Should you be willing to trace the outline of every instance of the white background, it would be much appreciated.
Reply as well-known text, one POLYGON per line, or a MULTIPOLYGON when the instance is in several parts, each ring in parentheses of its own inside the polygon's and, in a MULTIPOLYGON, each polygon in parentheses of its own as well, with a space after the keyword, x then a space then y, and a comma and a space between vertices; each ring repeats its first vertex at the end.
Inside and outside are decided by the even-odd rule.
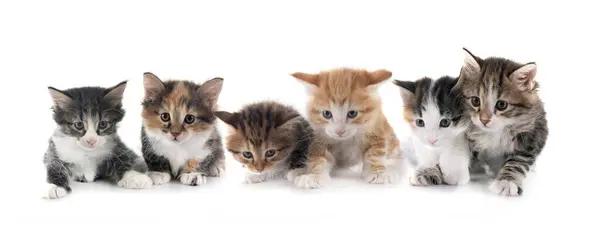
MULTIPOLYGON (((114 225, 144 227, 222 227, 229 224, 245 227, 340 227, 348 225, 398 227, 415 227, 454 224, 468 226, 583 225, 599 224, 592 216, 597 215, 598 161, 597 134, 597 103, 592 100, 598 76, 597 66, 599 46, 597 6, 583 2, 571 1, 556 3, 525 1, 421 1, 417 4, 394 1, 204 1, 195 3, 143 1, 1 1, 0 6, 0 74, 2 78, 2 154, 0 166, 0 219, 1 227, 21 227, 24 223, 51 227, 82 227, 114 225), (224 86, 219 102, 224 110, 233 111, 250 102, 272 99, 295 106, 303 113, 306 96, 302 87, 289 74, 298 71, 311 72, 341 66, 375 69, 384 68, 392 71, 394 79, 415 79, 422 76, 457 75, 462 64, 462 46, 482 57, 493 55, 507 57, 520 62, 537 61, 541 94, 547 105, 550 133, 547 145, 521 197, 507 198, 490 194, 485 180, 460 187, 419 188, 410 186, 406 178, 397 186, 375 186, 366 184, 356 177, 334 179, 331 185, 321 190, 301 191, 282 181, 250 186, 241 185, 243 170, 228 156, 228 176, 201 187, 180 186, 177 182, 144 190, 129 190, 103 183, 73 184, 73 193, 63 199, 50 201, 40 198, 44 191, 45 173, 42 157, 54 127, 50 112, 51 100, 45 87, 52 86, 62 89, 78 86, 112 86, 123 80, 129 81, 124 100, 127 115, 118 130, 124 141, 140 154, 139 138, 143 72, 150 71, 162 78, 190 79, 199 82, 215 77, 225 77, 224 86)), ((399 92, 391 82, 381 88, 385 113, 398 134, 408 133, 401 115, 399 92)))

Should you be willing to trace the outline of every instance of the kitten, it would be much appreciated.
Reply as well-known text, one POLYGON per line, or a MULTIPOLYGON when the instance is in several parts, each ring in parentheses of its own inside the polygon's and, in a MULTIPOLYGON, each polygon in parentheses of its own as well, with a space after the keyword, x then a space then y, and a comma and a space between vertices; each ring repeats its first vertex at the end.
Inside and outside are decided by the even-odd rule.
POLYGON ((330 182, 330 172, 332 168, 345 169, 363 163, 363 169, 362 176, 367 183, 394 183, 397 179, 397 172, 392 168, 395 164, 403 160, 399 147, 399 143, 394 132, 383 113, 381 107, 381 102, 377 88, 384 81, 390 78, 392 73, 386 70, 370 71, 346 68, 339 68, 314 74, 302 73, 293 73, 292 76, 302 81, 306 86, 310 95, 307 107, 308 119, 319 141, 311 144, 305 175, 290 177, 299 188, 319 188, 330 182))
POLYGON ((231 113, 223 111, 215 112, 215 115, 229 126, 230 133, 227 137, 226 146, 236 160, 244 165, 248 172, 245 178, 245 183, 257 183, 285 177, 289 171, 294 175, 300 168, 304 168, 308 153, 308 149, 313 137, 313 133, 309 123, 293 107, 270 101, 265 101, 244 106, 241 110, 231 113))
POLYGON ((465 98, 466 111, 474 126, 467 134, 471 149, 478 160, 485 164, 488 161, 500 158, 504 160, 499 170, 493 172, 495 179, 489 188, 493 193, 509 196, 521 195, 523 191, 522 185, 527 173, 531 168, 544 147, 548 136, 548 129, 544 105, 537 92, 538 84, 535 80, 537 68, 534 62, 522 64, 508 59, 498 57, 480 58, 464 48, 465 54, 464 64, 461 70, 458 83, 465 98))
POLYGON ((111 88, 91 87, 84 87, 61 90, 52 87, 48 87, 50 95, 53 101, 53 118, 58 126, 49 140, 49 145, 43 160, 47 170, 47 181, 49 186, 43 198, 54 199, 63 197, 71 192, 69 181, 73 179, 80 182, 91 182, 101 179, 105 179, 116 182, 119 187, 138 189, 148 188, 153 185, 151 179, 146 175, 147 167, 141 158, 126 146, 120 139, 117 133, 117 125, 123 118, 125 112, 122 108, 122 99, 126 84, 126 80, 111 88))
POLYGON ((466 138, 464 134, 469 126, 469 119, 464 117, 464 110, 461 91, 455 88, 458 78, 444 76, 435 80, 425 77, 414 81, 403 81, 395 80, 394 84, 400 87, 404 110, 404 120, 409 124, 412 134, 412 144, 415 150, 406 150, 405 153, 414 152, 416 171, 410 179, 412 185, 432 185, 443 184, 458 185, 467 183, 470 179, 469 166, 471 156, 466 138))
POLYGON ((169 182, 173 178, 179 179, 182 184, 195 186, 205 184, 208 177, 217 177, 224 173, 224 152, 222 146, 221 138, 216 125, 216 118, 213 113, 217 105, 217 100, 222 88, 223 78, 217 78, 211 79, 200 85, 190 81, 174 80, 162 81, 152 73, 146 72, 144 76, 144 84, 145 94, 142 113, 143 121, 141 141, 143 156, 149 168, 149 174, 154 184, 159 185, 169 182))

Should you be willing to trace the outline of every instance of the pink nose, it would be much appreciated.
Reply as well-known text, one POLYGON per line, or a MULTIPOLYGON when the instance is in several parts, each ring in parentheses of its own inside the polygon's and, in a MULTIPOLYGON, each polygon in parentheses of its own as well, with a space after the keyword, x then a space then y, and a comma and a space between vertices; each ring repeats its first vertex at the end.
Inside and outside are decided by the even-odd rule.
POLYGON ((434 144, 439 140, 435 139, 428 139, 428 142, 433 145, 434 144))
POLYGON ((97 141, 92 139, 93 140, 86 140, 86 143, 90 146, 94 146, 97 141))
POLYGON ((345 130, 336 130, 335 132, 338 136, 342 136, 345 132, 345 130))

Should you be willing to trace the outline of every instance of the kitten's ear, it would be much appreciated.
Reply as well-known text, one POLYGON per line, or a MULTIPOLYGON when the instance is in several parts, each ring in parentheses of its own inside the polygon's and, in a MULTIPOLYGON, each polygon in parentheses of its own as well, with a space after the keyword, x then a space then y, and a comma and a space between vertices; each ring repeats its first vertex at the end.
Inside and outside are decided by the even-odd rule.
POLYGON ((146 99, 150 99, 155 97, 162 93, 165 89, 165 87, 163 83, 157 76, 152 73, 148 72, 144 72, 144 79, 143 81, 145 93, 145 97, 146 99))
POLYGON ((531 62, 526 64, 512 73, 509 77, 511 81, 517 85, 518 89, 522 91, 526 91, 533 90, 535 87, 535 78, 537 71, 537 66, 535 63, 531 62))
POLYGON ((392 82, 400 88, 400 94, 403 100, 403 104, 406 105, 412 104, 415 96, 416 87, 416 83, 411 81, 405 81, 395 80, 392 82))
POLYGON ((294 119, 300 116, 298 113, 288 113, 288 114, 277 116, 277 117, 274 122, 274 128, 282 128, 294 123, 295 123, 294 119))
POLYGON ((389 79, 392 75, 392 72, 388 71, 389 70, 380 69, 369 73, 368 80, 369 78, 368 85, 376 85, 384 81, 389 79))
POLYGON ((463 49, 465 53, 464 62, 461 71, 461 75, 465 75, 465 76, 470 78, 472 77, 476 77, 480 71, 480 58, 474 55, 468 50, 464 47, 463 49))
POLYGON ((317 74, 311 74, 299 72, 294 72, 296 73, 289 74, 294 77, 300 81, 305 85, 306 91, 310 94, 318 87, 319 83, 319 75, 317 74))
POLYGON ((217 111, 213 113, 215 116, 225 123, 235 128, 237 128, 237 125, 239 122, 240 115, 237 113, 231 113, 224 111, 217 111))
POLYGON ((126 88, 127 82, 128 81, 124 81, 117 84, 117 85, 107 89, 105 94, 104 99, 106 99, 112 107, 118 106, 122 101, 123 95, 126 88))
POLYGON ((71 104, 72 100, 69 96, 65 94, 61 91, 53 87, 48 87, 49 92, 54 104, 60 108, 63 109, 67 109, 70 104, 71 104))
POLYGON ((216 108, 216 106, 220 93, 221 93, 224 79, 218 77, 207 81, 201 85, 197 92, 206 100, 211 108, 216 108))

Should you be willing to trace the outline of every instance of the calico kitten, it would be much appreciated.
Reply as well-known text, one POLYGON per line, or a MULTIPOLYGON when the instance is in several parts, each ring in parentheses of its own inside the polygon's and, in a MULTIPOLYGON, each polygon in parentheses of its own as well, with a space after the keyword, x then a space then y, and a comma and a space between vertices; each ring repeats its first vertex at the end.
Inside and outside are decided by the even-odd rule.
POLYGON ((397 172, 391 167, 404 160, 399 149, 399 143, 394 132, 383 113, 381 107, 381 102, 377 88, 384 81, 390 78, 392 73, 386 70, 369 71, 357 69, 339 68, 314 74, 302 73, 293 73, 292 76, 302 81, 308 89, 310 96, 307 108, 308 119, 315 132, 316 138, 320 141, 311 144, 305 175, 290 177, 299 188, 318 188, 326 184, 330 179, 330 172, 334 167, 338 169, 349 168, 362 162, 363 166, 362 176, 366 182, 379 184, 386 183, 394 183, 397 179, 397 172))
POLYGON ((308 149, 313 137, 313 133, 309 123, 293 108, 276 102, 265 101, 244 106, 241 110, 231 113, 223 111, 215 112, 215 115, 229 126, 230 133, 227 137, 226 146, 236 160, 244 165, 248 172, 245 178, 245 183, 257 183, 269 180, 284 178, 290 171, 294 176, 298 169, 304 168, 308 153, 308 149))
POLYGON ((146 175, 147 167, 143 160, 123 143, 117 134, 117 124, 123 119, 125 112, 122 107, 122 99, 126 84, 125 80, 112 88, 92 87, 84 87, 61 90, 52 87, 48 87, 50 95, 53 101, 53 118, 58 126, 49 140, 49 145, 43 160, 47 170, 47 181, 49 186, 43 197, 50 199, 62 198, 71 192, 69 181, 73 179, 80 182, 91 182, 101 179, 105 179, 116 182, 119 187, 139 189, 152 187, 152 180, 146 175))
POLYGON ((546 115, 543 104, 537 92, 538 84, 535 80, 537 68, 534 62, 522 64, 508 59, 498 57, 480 58, 464 48, 465 58, 458 82, 464 96, 468 114, 474 126, 467 134, 471 149, 478 160, 485 164, 487 161, 502 158, 503 162, 498 171, 494 170, 495 180, 489 187, 492 192, 502 195, 510 196, 521 195, 523 191, 522 185, 527 173, 534 164, 545 145, 548 134, 546 115))
POLYGON ((224 173, 224 152, 222 146, 221 138, 216 125, 216 118, 213 113, 217 105, 218 96, 222 90, 223 78, 215 78, 207 81, 200 85, 190 81, 176 80, 161 81, 158 77, 148 71, 144 76, 144 84, 145 94, 142 113, 143 121, 141 141, 143 156, 149 168, 149 175, 155 185, 163 184, 170 181, 172 177, 178 179, 182 184, 195 186, 205 184, 208 177, 217 177, 224 173))
POLYGON ((458 78, 444 76, 435 80, 425 77, 414 81, 403 81, 395 80, 394 84, 400 87, 404 110, 404 120, 409 124, 412 134, 412 144, 415 150, 406 150, 405 153, 414 152, 414 156, 406 156, 416 158, 416 171, 410 179, 412 185, 432 185, 443 184, 458 185, 467 183, 470 178, 469 172, 470 154, 468 143, 464 134, 469 126, 469 119, 464 117, 464 110, 461 91, 455 88, 458 78))

